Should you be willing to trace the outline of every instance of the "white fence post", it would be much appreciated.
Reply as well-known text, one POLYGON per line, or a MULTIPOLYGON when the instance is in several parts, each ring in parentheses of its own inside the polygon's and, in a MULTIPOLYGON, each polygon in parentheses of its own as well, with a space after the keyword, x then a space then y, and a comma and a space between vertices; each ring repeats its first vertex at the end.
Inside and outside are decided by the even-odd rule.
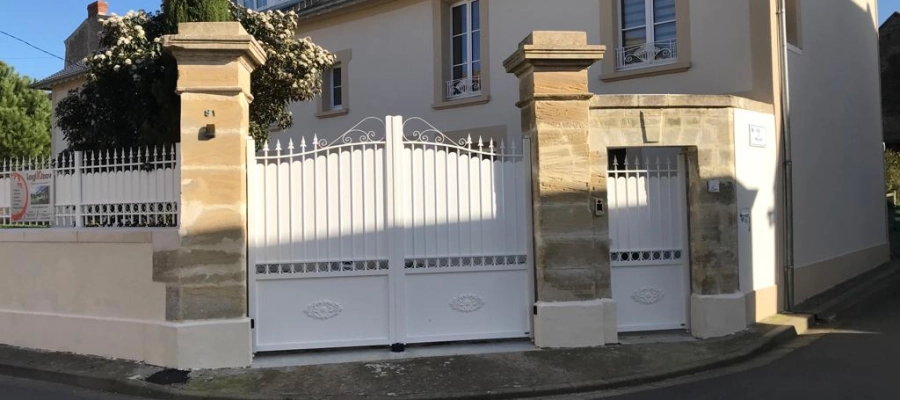
POLYGON ((84 226, 82 214, 82 168, 82 152, 78 151, 74 151, 74 167, 73 175, 74 177, 73 182, 75 186, 73 196, 75 204, 74 206, 75 228, 83 228, 84 226))

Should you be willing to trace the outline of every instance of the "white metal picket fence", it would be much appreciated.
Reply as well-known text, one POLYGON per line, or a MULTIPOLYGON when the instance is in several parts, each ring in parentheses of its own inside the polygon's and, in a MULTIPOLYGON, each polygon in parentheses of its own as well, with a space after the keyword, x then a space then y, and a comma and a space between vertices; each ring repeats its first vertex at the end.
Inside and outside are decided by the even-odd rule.
POLYGON ((265 145, 258 156, 248 144, 249 223, 251 276, 250 295, 256 349, 261 351, 517 337, 529 336, 532 289, 530 163, 529 148, 468 137, 454 141, 421 119, 388 116, 386 120, 369 117, 333 141, 312 138, 265 145))
POLYGON ((641 149, 645 155, 613 159, 608 175, 609 224, 613 298, 617 303, 619 331, 641 331, 685 328, 687 323, 690 289, 687 243, 686 181, 684 161, 677 148, 641 149), (645 153, 655 153, 652 157, 645 153))
POLYGON ((65 153, 55 158, 0 160, 0 225, 13 226, 92 227, 177 227, 180 196, 180 146, 175 144, 161 147, 148 147, 65 153), (51 172, 53 176, 54 217, 52 222, 13 222, 10 214, 11 200, 11 173, 29 171, 51 172))

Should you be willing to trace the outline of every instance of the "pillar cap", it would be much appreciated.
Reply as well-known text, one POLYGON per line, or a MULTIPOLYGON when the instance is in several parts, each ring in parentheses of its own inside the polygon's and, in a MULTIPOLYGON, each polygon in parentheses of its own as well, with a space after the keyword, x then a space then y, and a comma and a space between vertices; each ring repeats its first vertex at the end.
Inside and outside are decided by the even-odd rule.
POLYGON ((179 34, 163 36, 163 47, 171 51, 177 59, 185 50, 192 51, 207 51, 217 53, 231 53, 237 56, 244 56, 250 63, 253 69, 266 63, 266 56, 262 47, 254 37, 246 32, 239 22, 200 22, 198 23, 179 23, 179 34))
POLYGON ((603 59, 606 47, 601 45, 588 45, 586 32, 562 31, 534 31, 520 43, 518 49, 515 53, 505 60, 503 64, 507 72, 519 75, 533 66, 538 66, 561 70, 583 70, 603 59))

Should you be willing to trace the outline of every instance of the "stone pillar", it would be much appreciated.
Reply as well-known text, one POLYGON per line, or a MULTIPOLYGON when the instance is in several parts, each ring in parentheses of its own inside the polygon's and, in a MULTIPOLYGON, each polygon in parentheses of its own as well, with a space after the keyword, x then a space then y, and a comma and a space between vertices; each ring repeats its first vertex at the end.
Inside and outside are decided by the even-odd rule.
POLYGON ((179 365, 220 367, 248 365, 251 359, 250 326, 247 316, 247 227, 246 149, 249 130, 250 73, 265 62, 264 52, 259 43, 236 22, 184 23, 179 25, 179 34, 164 37, 164 47, 174 55, 178 64, 177 90, 181 97, 181 161, 180 246, 168 264, 168 271, 158 271, 157 278, 167 283, 166 318, 183 327, 195 327, 178 342, 179 365))
POLYGON ((588 87, 588 67, 602 59, 606 47, 588 44, 585 32, 534 32, 519 44, 518 50, 504 62, 505 69, 519 78, 523 135, 532 137, 534 234, 537 299, 535 321, 535 343, 541 347, 585 347, 617 342, 615 303, 611 300, 608 234, 607 218, 594 216, 593 209, 594 198, 605 198, 605 177, 593 167, 605 162, 605 156, 592 153, 589 148, 589 123, 590 101, 593 96, 588 87))

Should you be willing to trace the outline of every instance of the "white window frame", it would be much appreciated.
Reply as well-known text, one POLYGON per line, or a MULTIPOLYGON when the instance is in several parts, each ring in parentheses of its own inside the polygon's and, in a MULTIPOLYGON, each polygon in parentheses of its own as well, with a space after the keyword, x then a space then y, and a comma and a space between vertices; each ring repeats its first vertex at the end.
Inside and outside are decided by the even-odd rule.
POLYGON ((335 64, 330 71, 329 84, 329 95, 330 99, 329 110, 335 111, 342 110, 344 101, 343 93, 341 92, 341 104, 336 103, 334 94, 336 90, 337 91, 342 91, 344 83, 342 73, 343 73, 342 64, 335 64), (339 85, 335 85, 335 75, 339 76, 342 84, 339 85))
MULTIPOLYGON (((656 43, 655 32, 655 26, 671 23, 675 23, 676 29, 676 39, 673 40, 672 49, 677 51, 677 31, 680 29, 678 25, 677 10, 674 19, 657 22, 654 19, 654 2, 657 0, 644 0, 645 12, 645 22, 643 26, 633 27, 626 29, 624 17, 625 2, 629 0, 616 0, 618 3, 618 17, 619 23, 618 27, 619 53, 625 48, 625 32, 641 29, 645 29, 645 44, 650 43, 656 43)), ((618 69, 623 70, 648 67, 648 66, 673 63, 677 62, 677 52, 673 56, 665 60, 628 65, 622 65, 625 63, 619 62, 618 69)))
MULTIPOLYGON (((474 39, 475 33, 479 33, 479 46, 480 44, 480 38, 483 34, 482 29, 483 22, 479 24, 478 30, 472 28, 473 3, 478 1, 479 15, 483 15, 480 11, 481 3, 479 0, 465 0, 450 4, 450 41, 449 45, 450 53, 450 82, 446 83, 449 87, 451 83, 465 78, 461 76, 454 76, 455 67, 464 66, 466 77, 471 80, 471 84, 474 84, 474 65, 477 61, 482 63, 482 70, 484 67, 480 51, 478 59, 474 59, 473 54, 475 41, 474 39), (463 35, 467 35, 466 51, 463 55, 462 63, 456 64, 453 58, 454 50, 454 38, 458 37, 463 35), (462 32, 458 34, 454 32, 453 11, 458 7, 465 7, 464 23, 462 32)), ((469 93, 453 96, 448 93, 447 98, 451 99, 481 95, 481 83, 478 81, 478 90, 474 89, 469 93)), ((483 70, 479 77, 483 74, 483 70)))

